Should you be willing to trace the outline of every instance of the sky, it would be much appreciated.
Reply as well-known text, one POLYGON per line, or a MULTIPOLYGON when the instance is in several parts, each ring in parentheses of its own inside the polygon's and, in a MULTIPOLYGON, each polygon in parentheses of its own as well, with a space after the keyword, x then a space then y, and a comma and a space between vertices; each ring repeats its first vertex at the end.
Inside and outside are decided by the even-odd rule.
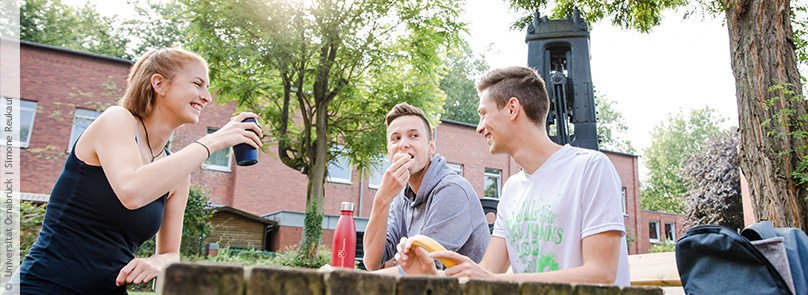
MULTIPOLYGON (((592 80, 597 94, 616 102, 616 109, 622 113, 629 132, 624 137, 630 140, 640 156, 651 143, 651 130, 672 115, 685 113, 708 106, 727 119, 726 127, 737 126, 738 119, 734 77, 732 73, 727 29, 720 19, 706 19, 682 20, 682 12, 672 11, 666 14, 661 24, 647 35, 614 27, 606 20, 591 26, 590 45, 592 80)), ((469 0, 462 20, 469 24, 470 42, 476 51, 481 52, 490 46, 490 50, 486 54, 486 60, 492 68, 520 65, 527 65, 527 46, 524 41, 525 31, 509 31, 511 22, 521 16, 510 11, 504 0, 469 0)), ((125 0, 90 0, 103 15, 122 14, 127 12, 125 0)), ((88 0, 61 0, 66 4, 82 5, 88 0)))
MULTIPOLYGON (((592 81, 598 95, 603 95, 616 103, 616 109, 621 112, 628 127, 627 137, 640 155, 651 145, 651 130, 672 115, 678 115, 680 109, 685 113, 708 106, 727 119, 724 127, 737 126, 738 118, 734 77, 732 73, 727 27, 722 24, 722 19, 682 20, 682 12, 673 11, 666 14, 661 24, 648 34, 633 32, 614 27, 606 20, 591 26, 590 47, 592 81)), ((509 11, 508 6, 504 1, 492 0, 469 0, 465 21, 469 23, 472 47, 481 51, 491 44, 491 51, 486 54, 486 60, 492 68, 520 65, 527 65, 527 49, 524 32, 509 31, 510 23, 521 16, 509 11)))

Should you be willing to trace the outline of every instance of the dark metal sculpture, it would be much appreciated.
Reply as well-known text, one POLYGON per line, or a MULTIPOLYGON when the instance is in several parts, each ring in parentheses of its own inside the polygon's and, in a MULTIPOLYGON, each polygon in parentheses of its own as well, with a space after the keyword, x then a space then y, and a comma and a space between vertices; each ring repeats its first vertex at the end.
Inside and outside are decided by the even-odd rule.
POLYGON ((550 20, 545 16, 540 18, 539 13, 535 11, 533 21, 529 24, 526 39, 528 46, 528 66, 536 69, 546 83, 550 101, 550 106, 546 126, 552 140, 561 145, 569 143, 574 146, 598 150, 598 138, 593 86, 591 79, 589 45, 589 26, 580 16, 579 10, 575 10, 574 15, 561 19, 550 20), (551 130, 552 125, 555 129, 551 130))

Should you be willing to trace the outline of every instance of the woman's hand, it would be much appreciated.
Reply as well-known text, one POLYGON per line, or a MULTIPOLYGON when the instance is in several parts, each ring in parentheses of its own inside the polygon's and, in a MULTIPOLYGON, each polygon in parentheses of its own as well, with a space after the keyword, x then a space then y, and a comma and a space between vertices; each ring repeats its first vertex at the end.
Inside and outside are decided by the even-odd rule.
POLYGON ((401 239, 400 243, 397 246, 397 252, 395 255, 395 260, 407 274, 437 274, 437 269, 434 260, 429 257, 429 252, 419 247, 412 248, 412 240, 406 237, 401 239))
POLYGON ((132 260, 125 266, 120 271, 116 279, 116 286, 122 286, 128 284, 138 284, 148 282, 155 278, 161 271, 163 264, 152 256, 148 258, 136 258, 132 260))
POLYGON ((258 120, 257 114, 249 112, 242 112, 233 118, 226 124, 217 131, 198 140, 211 149, 211 153, 223 149, 243 143, 248 144, 255 148, 261 147, 262 143, 260 139, 262 135, 262 129, 256 124, 252 122, 241 122, 249 117, 258 120))

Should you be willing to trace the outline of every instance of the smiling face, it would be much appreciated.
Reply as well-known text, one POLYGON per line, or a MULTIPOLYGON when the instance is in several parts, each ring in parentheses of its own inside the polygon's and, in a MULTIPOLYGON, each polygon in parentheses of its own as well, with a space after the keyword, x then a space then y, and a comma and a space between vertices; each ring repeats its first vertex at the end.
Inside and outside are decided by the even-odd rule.
POLYGON ((491 154, 508 153, 507 140, 511 135, 507 127, 509 119, 508 107, 498 108, 488 88, 480 94, 480 99, 478 108, 478 112, 480 119, 476 131, 485 137, 491 154))
POLYGON ((167 82, 163 99, 163 106, 167 111, 176 115, 182 123, 197 123, 202 110, 211 100, 211 95, 208 89, 209 85, 208 71, 206 66, 200 62, 189 62, 176 73, 172 80, 167 82))
POLYGON ((389 159, 394 162, 396 154, 405 153, 411 155, 413 159, 409 169, 411 174, 416 174, 428 167, 430 160, 429 156, 433 154, 435 149, 434 142, 429 138, 427 129, 422 119, 417 116, 411 115, 405 115, 397 118, 391 121, 387 129, 387 150, 389 159))

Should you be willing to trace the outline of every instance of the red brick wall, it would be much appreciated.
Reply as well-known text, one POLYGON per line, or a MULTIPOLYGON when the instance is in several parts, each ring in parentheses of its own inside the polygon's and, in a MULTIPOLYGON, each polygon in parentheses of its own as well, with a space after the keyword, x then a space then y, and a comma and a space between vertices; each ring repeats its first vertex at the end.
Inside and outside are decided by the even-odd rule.
POLYGON ((463 175, 472 185, 481 199, 484 193, 484 173, 486 168, 502 170, 502 175, 501 184, 504 184, 508 177, 521 171, 521 167, 513 161, 509 155, 505 154, 493 155, 489 153, 489 149, 484 137, 476 133, 476 127, 469 126, 462 124, 444 122, 437 127, 435 133, 436 139, 437 152, 448 160, 447 162, 459 164, 463 164, 463 175))
MULTIPOLYGON (((302 228, 298 227, 280 226, 270 233, 271 237, 269 251, 277 251, 286 252, 287 248, 290 247, 297 249, 302 236, 302 228)), ((322 245, 329 249, 331 249, 333 238, 334 230, 328 229, 324 229, 322 237, 322 245)))
MULTIPOLYGON (((108 104, 113 100, 105 86, 111 76, 116 86, 115 95, 120 98, 125 88, 126 80, 131 63, 119 59, 102 58, 64 50, 58 50, 22 44, 20 53, 21 71, 20 75, 21 99, 35 101, 41 111, 36 114, 29 148, 21 150, 21 191, 27 193, 49 194, 63 168, 73 121, 73 114, 76 108, 96 110, 98 104, 108 104), (91 96, 77 95, 80 93, 92 93, 91 96), (52 152, 46 147, 56 147, 52 152)), ((198 124, 183 126, 179 128, 172 144, 172 150, 176 151, 206 134, 207 127, 218 127, 227 122, 236 106, 232 103, 227 106, 210 105, 203 111, 198 124)), ((214 203, 228 205, 232 203, 233 188, 235 178, 233 173, 200 170, 192 173, 192 182, 206 186, 211 189, 211 198, 214 203)))
POLYGON ((652 246, 651 242, 649 241, 650 237, 650 233, 649 222, 652 220, 659 221, 660 236, 659 237, 660 243, 666 242, 665 238, 664 225, 666 222, 675 223, 676 235, 675 239, 679 239, 686 231, 684 227, 684 221, 686 216, 682 214, 678 214, 641 210, 640 226, 641 230, 637 238, 639 254, 643 254, 648 253, 652 246))
POLYGON ((632 237, 634 241, 629 242, 629 254, 638 254, 639 248, 638 233, 640 230, 638 221, 640 217, 640 199, 638 163, 638 158, 635 156, 606 151, 602 151, 608 157, 615 167, 621 179, 622 185, 626 192, 626 212, 624 215, 624 220, 627 233, 627 237, 632 237))
POLYGON ((52 188, 63 168, 70 136, 74 110, 80 108, 95 110, 94 102, 110 103, 111 97, 102 95, 109 91, 102 86, 111 76, 118 89, 117 94, 121 95, 126 84, 125 81, 130 64, 123 61, 90 57, 49 49, 27 46, 22 44, 20 54, 20 75, 21 99, 37 102, 37 106, 41 111, 36 114, 31 136, 31 141, 28 149, 22 149, 20 154, 21 176, 21 192, 44 194, 50 194, 52 188), (80 93, 93 93, 92 97, 70 95, 80 93), (36 149, 46 149, 41 152, 33 153, 36 149), (52 151, 46 150, 48 146, 56 148, 52 151))

